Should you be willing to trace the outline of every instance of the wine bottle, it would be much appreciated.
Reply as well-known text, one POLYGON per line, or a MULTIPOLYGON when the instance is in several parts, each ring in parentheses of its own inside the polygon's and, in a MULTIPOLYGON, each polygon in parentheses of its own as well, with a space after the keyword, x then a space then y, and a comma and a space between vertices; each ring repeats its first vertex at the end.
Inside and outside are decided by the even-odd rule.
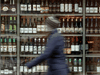
POLYGON ((69 11, 68 7, 69 9, 68 0, 65 0, 65 12, 68 12, 69 11))
POLYGON ((90 13, 89 1, 90 0, 87 0, 86 7, 86 13, 90 13))
POLYGON ((77 23, 77 18, 76 20, 75 29, 75 33, 78 33, 79 31, 79 29, 77 23))
POLYGON ((83 11, 82 4, 81 0, 80 0, 78 9, 78 13, 82 13, 83 11))
POLYGON ((64 12, 64 4, 63 0, 61 0, 60 8, 60 12, 64 12))
POLYGON ((77 0, 75 2, 74 9, 75 13, 78 13, 78 5, 77 0))
POLYGON ((26 12, 31 13, 31 2, 32 1, 28 0, 27 4, 28 10, 28 11, 26 12))

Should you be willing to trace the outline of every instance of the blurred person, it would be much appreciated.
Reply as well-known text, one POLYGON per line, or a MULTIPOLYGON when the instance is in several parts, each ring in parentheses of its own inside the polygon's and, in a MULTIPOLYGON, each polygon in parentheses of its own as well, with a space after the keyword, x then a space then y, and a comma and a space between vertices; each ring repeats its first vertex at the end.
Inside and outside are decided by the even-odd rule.
POLYGON ((33 68, 31 67, 35 66, 40 63, 44 61, 45 60, 47 60, 47 63, 49 67, 48 70, 47 75, 67 75, 69 71, 68 67, 65 61, 65 56, 63 52, 64 46, 64 38, 60 35, 62 34, 58 33, 57 28, 60 22, 57 18, 58 17, 48 17, 45 22, 47 26, 47 30, 52 32, 49 33, 48 41, 46 45, 46 47, 44 53, 42 54, 38 57, 33 60, 32 60, 29 62, 25 64, 28 68, 33 68))

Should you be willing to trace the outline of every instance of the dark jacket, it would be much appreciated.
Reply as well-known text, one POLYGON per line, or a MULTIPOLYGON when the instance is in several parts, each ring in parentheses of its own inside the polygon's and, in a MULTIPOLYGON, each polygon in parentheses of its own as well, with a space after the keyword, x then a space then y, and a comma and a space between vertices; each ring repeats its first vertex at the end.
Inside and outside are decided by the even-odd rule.
POLYGON ((49 36, 45 51, 44 52, 43 54, 42 54, 34 60, 33 60, 30 62, 26 63, 26 66, 30 67, 28 68, 33 68, 31 67, 35 66, 45 60, 47 60, 47 63, 49 67, 48 70, 47 75, 67 75, 68 71, 68 68, 66 63, 65 62, 65 55, 63 54, 64 42, 63 40, 65 39, 61 36, 62 35, 58 33, 57 30, 58 29, 54 29, 51 33, 51 35, 49 36))

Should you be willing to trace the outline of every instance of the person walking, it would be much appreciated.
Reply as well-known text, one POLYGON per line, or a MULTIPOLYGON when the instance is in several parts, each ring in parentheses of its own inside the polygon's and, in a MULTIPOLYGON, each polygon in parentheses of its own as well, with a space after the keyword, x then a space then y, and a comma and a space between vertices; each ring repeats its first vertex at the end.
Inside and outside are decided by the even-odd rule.
POLYGON ((48 17, 45 22, 45 23, 47 26, 47 30, 52 32, 49 33, 48 41, 46 45, 46 47, 44 53, 42 54, 38 57, 33 60, 31 60, 31 61, 26 63, 25 65, 29 68, 33 68, 31 67, 35 66, 40 63, 44 61, 45 60, 47 60, 47 63, 49 67, 48 70, 47 75, 67 75, 69 71, 68 67, 65 61, 65 56, 63 52, 64 46, 64 40, 63 36, 61 36, 60 32, 59 34, 57 28, 60 23, 60 21, 55 17, 48 17))

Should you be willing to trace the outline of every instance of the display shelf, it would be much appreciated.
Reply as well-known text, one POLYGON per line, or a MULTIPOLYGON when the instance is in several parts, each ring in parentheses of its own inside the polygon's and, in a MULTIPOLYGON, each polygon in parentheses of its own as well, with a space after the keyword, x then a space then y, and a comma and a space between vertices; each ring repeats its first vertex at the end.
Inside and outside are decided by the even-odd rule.
POLYGON ((86 57, 100 57, 100 54, 86 54, 86 57))
MULTIPOLYGON (((20 55, 20 57, 37 57, 41 55, 39 55, 20 55)), ((65 57, 82 57, 82 55, 65 55, 65 57)))
POLYGON ((17 36, 17 34, 0 34, 0 36, 17 36))
POLYGON ((17 57, 17 55, 0 55, 2 57, 17 57))
POLYGON ((86 14, 86 16, 100 16, 100 14, 86 14))
POLYGON ((100 36, 100 34, 86 34, 86 36, 100 36))
POLYGON ((20 14, 20 16, 82 16, 84 14, 20 14))
POLYGON ((85 73, 100 73, 100 72, 94 71, 88 71, 85 73))
POLYGON ((1 14, 1 16, 17 16, 17 14, 1 14))

